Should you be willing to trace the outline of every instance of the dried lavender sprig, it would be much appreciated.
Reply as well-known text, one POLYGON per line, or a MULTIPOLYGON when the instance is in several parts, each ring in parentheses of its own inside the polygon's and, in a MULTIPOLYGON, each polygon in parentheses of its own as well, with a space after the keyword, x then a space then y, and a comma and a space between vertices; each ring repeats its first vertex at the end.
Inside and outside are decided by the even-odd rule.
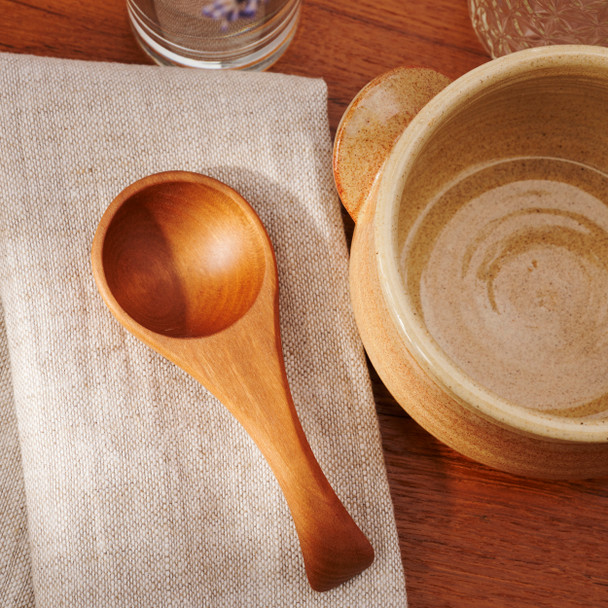
POLYGON ((254 17, 259 9, 260 5, 266 2, 266 0, 214 0, 211 3, 203 7, 202 14, 207 17, 215 19, 222 20, 221 29, 226 29, 229 23, 233 22, 240 18, 250 18, 254 17))

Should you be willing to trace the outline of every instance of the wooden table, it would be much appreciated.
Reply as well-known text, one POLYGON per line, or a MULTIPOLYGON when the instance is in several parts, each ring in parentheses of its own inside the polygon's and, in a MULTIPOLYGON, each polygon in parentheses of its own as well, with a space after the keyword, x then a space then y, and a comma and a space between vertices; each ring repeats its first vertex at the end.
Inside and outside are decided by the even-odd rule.
MULTIPOLYGON (((390 396, 371 369, 386 461, 394 504, 411 608, 463 607, 596 608, 608 605, 608 480, 551 483, 512 477, 469 461, 439 443, 411 420, 390 396)), ((351 2, 346 0, 304 0, 301 23, 292 46, 272 69, 279 72, 324 78, 328 84, 330 125, 334 132, 348 102, 368 80, 393 66, 416 64, 434 68, 453 78, 488 60, 470 25, 465 0, 392 0, 351 2)), ((123 0, 0 0, 0 51, 134 63, 151 63, 131 36, 123 0)), ((352 223, 346 218, 347 233, 352 233, 352 223)))

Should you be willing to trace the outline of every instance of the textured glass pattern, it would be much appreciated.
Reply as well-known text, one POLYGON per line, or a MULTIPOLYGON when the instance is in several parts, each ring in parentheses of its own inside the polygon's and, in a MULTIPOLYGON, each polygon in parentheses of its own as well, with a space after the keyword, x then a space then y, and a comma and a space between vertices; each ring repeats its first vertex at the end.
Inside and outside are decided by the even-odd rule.
POLYGON ((484 47, 495 58, 524 48, 554 44, 586 44, 608 46, 608 0, 469 0, 469 8, 473 26, 484 47))

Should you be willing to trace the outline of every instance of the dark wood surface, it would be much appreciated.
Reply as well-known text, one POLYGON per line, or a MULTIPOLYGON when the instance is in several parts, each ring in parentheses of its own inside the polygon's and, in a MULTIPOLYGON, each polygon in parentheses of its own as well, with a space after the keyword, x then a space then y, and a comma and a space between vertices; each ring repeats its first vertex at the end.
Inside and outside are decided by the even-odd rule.
MULTIPOLYGON (((371 369, 388 475, 392 493, 411 608, 465 607, 562 608, 608 607, 608 479, 579 482, 547 482, 524 479, 497 472, 465 459, 442 445, 413 422, 394 401, 371 369)), ((301 23, 292 46, 271 70, 326 79, 328 87, 330 124, 333 132, 348 102, 368 80, 397 65, 426 65, 454 78, 489 59, 471 29, 465 0, 384 0, 380 1, 304 0, 301 23)), ((70 58, 140 63, 151 63, 131 36, 123 0, 0 0, 0 50, 70 58)), ((347 233, 352 232, 352 223, 346 218, 347 233)))

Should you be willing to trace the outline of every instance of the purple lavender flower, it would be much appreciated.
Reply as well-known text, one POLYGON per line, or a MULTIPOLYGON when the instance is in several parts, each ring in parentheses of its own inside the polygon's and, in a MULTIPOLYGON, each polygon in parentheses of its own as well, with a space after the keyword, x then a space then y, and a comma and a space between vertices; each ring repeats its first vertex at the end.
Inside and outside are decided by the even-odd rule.
POLYGON ((255 16, 260 6, 268 0, 213 0, 211 3, 203 7, 202 12, 203 15, 214 19, 222 20, 221 29, 226 29, 229 23, 233 22, 240 18, 251 18, 255 16))

